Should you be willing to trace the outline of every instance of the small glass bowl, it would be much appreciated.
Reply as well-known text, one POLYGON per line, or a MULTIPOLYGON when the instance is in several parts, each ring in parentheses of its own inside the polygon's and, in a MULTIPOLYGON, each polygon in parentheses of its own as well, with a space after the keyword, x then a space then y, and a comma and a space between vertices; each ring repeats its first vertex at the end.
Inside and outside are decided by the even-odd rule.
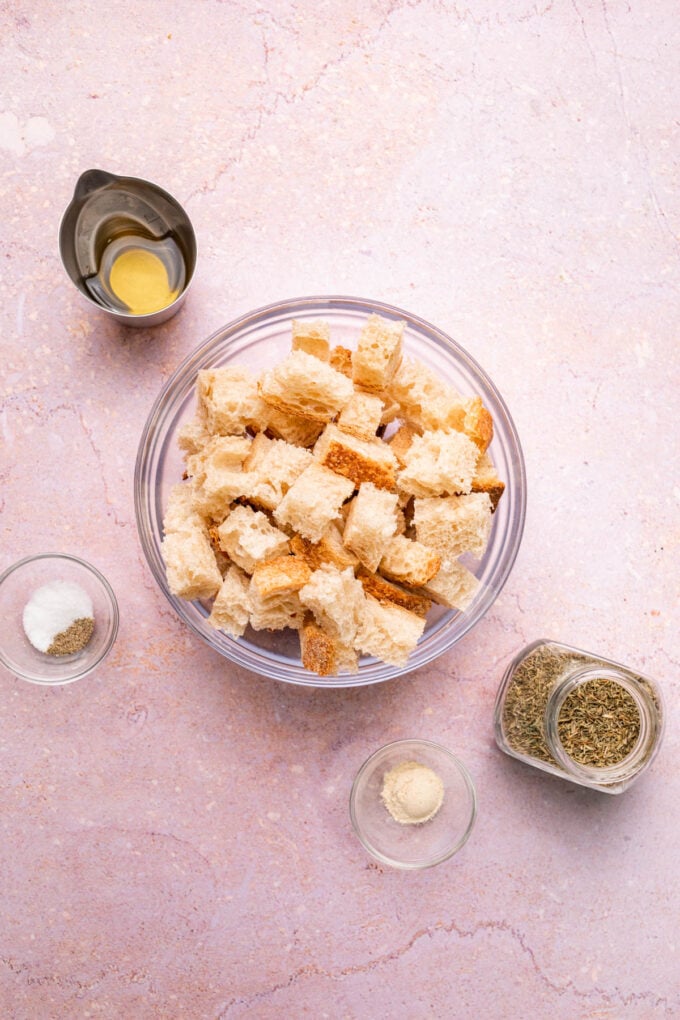
POLYGON ((412 870, 428 868, 447 860, 462 847, 470 835, 476 816, 476 794, 472 780, 466 768, 457 757, 441 745, 422 739, 404 739, 385 745, 369 757, 357 774, 350 795, 350 816, 353 827, 364 848, 379 862, 398 868, 412 870), (404 825, 394 820, 380 798, 385 774, 403 761, 414 761, 430 768, 441 778, 444 786, 444 799, 438 813, 427 823, 404 825))
POLYGON ((46 553, 22 559, 0 575, 0 663, 17 677, 35 683, 47 685, 62 685, 85 677, 99 665, 111 649, 117 635, 119 616, 117 603, 114 593, 106 579, 90 564, 72 555, 53 553, 46 553), (23 625, 23 610, 35 590, 55 580, 61 580, 77 584, 88 594, 93 604, 94 632, 88 644, 80 651, 69 655, 55 656, 40 652, 31 643, 25 633, 23 625))
POLYGON ((464 349, 434 326, 406 311, 381 302, 347 297, 311 297, 284 301, 252 312, 217 331, 185 359, 165 385, 152 408, 140 440, 135 470, 135 509, 141 545, 154 578, 179 617, 209 646, 239 666, 280 681, 315 687, 359 686, 385 681, 417 669, 446 652, 478 623, 501 592, 517 555, 523 531, 527 496, 524 463, 519 439, 507 407, 491 379, 464 349), (481 584, 470 606, 463 613, 434 606, 429 614, 424 634, 405 666, 396 667, 363 655, 357 673, 320 677, 303 668, 300 658, 298 635, 292 631, 248 631, 238 641, 207 624, 210 606, 198 601, 188 602, 169 592, 162 554, 163 516, 172 487, 182 479, 186 466, 177 442, 177 433, 195 413, 197 373, 202 369, 242 365, 257 374, 290 352, 291 319, 325 319, 330 323, 332 342, 355 348, 361 329, 370 313, 405 321, 404 348, 407 357, 415 357, 463 395, 479 394, 494 419, 494 438, 488 451, 507 488, 493 516, 493 525, 486 551, 480 561, 469 564, 481 584))

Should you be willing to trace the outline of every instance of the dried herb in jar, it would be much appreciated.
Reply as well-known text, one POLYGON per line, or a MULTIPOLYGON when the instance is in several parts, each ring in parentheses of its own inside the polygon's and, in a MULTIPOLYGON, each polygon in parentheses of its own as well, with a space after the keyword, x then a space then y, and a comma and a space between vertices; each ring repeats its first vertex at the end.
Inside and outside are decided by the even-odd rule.
POLYGON ((546 742, 544 734, 544 713, 549 698, 555 685, 569 669, 588 664, 589 659, 578 654, 565 654, 545 645, 537 648, 518 665, 506 693, 503 711, 503 725, 505 736, 510 747, 522 754, 531 756, 554 766, 559 767, 546 742))
POLYGON ((632 694, 616 682, 603 676, 585 681, 573 689, 564 700, 558 716, 558 734, 565 752, 578 763, 596 768, 604 768, 622 762, 636 745, 640 732, 640 714, 632 694))
POLYGON ((582 785, 609 793, 621 793, 651 763, 658 749, 664 728, 664 711, 660 692, 654 682, 620 664, 556 642, 540 641, 526 648, 508 669, 499 689, 495 711, 496 740, 502 750, 534 766, 582 785))

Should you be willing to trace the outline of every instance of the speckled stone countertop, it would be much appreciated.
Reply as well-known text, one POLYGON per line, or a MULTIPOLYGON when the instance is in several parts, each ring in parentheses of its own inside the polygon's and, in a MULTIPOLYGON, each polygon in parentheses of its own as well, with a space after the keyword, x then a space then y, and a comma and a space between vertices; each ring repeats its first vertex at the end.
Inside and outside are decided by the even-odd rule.
POLYGON ((656 1018, 680 1015, 678 657, 679 362, 678 11, 670 0, 631 4, 601 0, 253 2, 34 2, 1 4, 0 192, 1 404, 0 415, 0 570, 33 551, 60 550, 85 557, 106 573, 119 597, 122 624, 114 650, 96 674, 67 688, 43 689, 0 672, 0 1015, 13 1020, 298 1018, 656 1018), (132 474, 138 439, 155 396, 177 363, 212 332, 241 313, 279 299, 327 292, 389 301, 434 322, 464 345, 499 385, 519 429, 528 468, 529 506, 523 545, 504 592, 476 629, 442 659, 403 680, 350 692, 287 687, 240 671, 203 646, 172 613, 143 560, 133 515, 132 474), (660 681, 670 713, 665 745, 650 771, 618 799, 588 792, 510 760, 493 744, 492 706, 503 670, 522 645, 546 635, 633 665, 660 681), (80 171, 93 166, 157 181, 187 206, 199 238, 199 270, 183 312, 154 331, 119 328, 85 303, 65 276, 55 244, 59 222, 80 171), (378 745, 403 736, 431 737, 460 754, 478 784, 479 818, 471 839, 454 859, 425 873, 393 872, 370 861, 350 829, 346 800, 355 771, 378 745))

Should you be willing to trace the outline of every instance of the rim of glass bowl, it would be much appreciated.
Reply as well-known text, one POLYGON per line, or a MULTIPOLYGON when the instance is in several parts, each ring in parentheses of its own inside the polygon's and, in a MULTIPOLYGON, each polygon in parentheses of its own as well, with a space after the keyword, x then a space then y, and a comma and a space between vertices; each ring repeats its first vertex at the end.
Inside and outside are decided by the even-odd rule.
POLYGON ((275 302, 248 313, 215 331, 209 338, 185 358, 164 385, 154 403, 140 438, 134 474, 134 501, 140 542, 153 576, 178 616, 213 649, 242 667, 277 680, 315 687, 352 687, 385 681, 420 668, 451 648, 483 617, 503 588, 519 551, 526 512, 526 472, 518 434, 504 399, 480 365, 454 340, 424 319, 384 302, 344 296, 311 296, 275 302), (158 477, 169 444, 174 442, 173 428, 187 399, 193 396, 197 371, 211 366, 215 350, 254 332, 265 323, 274 324, 306 315, 344 314, 363 318, 372 313, 405 320, 409 330, 452 358, 470 386, 469 392, 480 396, 493 417, 495 434, 491 449, 496 469, 507 485, 496 513, 488 548, 475 573, 483 583, 468 612, 446 611, 426 632, 404 667, 394 667, 372 658, 361 659, 358 673, 319 677, 283 656, 259 648, 243 637, 237 641, 207 625, 207 611, 197 602, 187 602, 169 593, 161 554, 162 518, 158 477))

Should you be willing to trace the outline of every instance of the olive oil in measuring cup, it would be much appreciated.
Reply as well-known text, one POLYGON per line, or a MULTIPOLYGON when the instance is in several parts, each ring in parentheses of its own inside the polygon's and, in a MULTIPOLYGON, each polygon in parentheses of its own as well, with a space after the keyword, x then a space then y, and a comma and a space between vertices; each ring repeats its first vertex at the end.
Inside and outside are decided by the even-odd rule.
POLYGON ((105 238, 96 273, 84 281, 97 302, 118 311, 135 315, 145 315, 159 311, 172 304, 183 290, 186 278, 186 269, 182 249, 172 235, 158 239, 136 232, 105 238))
POLYGON ((193 275, 196 259, 196 241, 191 222, 179 203, 161 188, 143 179, 117 176, 101 170, 89 170, 82 174, 77 183, 73 198, 63 217, 60 232, 60 249, 65 268, 78 289, 92 302, 119 322, 133 326, 151 326, 164 321, 176 312, 182 304, 193 275))

